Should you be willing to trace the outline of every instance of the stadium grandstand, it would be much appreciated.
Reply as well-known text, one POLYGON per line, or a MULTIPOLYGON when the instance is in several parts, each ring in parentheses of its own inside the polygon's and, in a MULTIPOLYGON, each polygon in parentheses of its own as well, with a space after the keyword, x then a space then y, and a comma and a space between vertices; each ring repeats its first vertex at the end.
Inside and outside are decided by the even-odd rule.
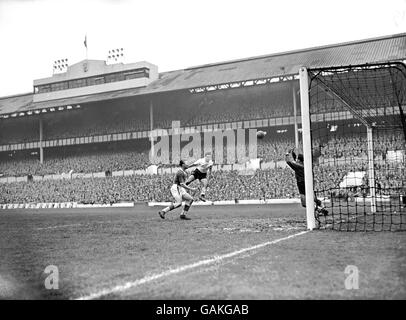
MULTIPOLYGON (((216 164, 207 197, 213 201, 243 199, 274 199, 297 198, 298 193, 294 176, 284 161, 285 151, 301 145, 301 120, 298 72, 300 67, 319 68, 330 66, 369 64, 391 61, 405 62, 406 58, 406 33, 396 35, 210 64, 172 71, 159 73, 157 66, 147 62, 108 64, 104 61, 85 60, 67 67, 66 71, 45 79, 33 80, 33 92, 0 98, 0 204, 40 203, 51 202, 104 203, 160 201, 170 201, 169 186, 173 178, 171 166, 164 163, 151 163, 149 156, 151 146, 150 135, 152 130, 172 128, 173 121, 179 121, 182 129, 200 131, 222 129, 260 129, 267 132, 266 138, 258 141, 259 168, 250 174, 241 174, 241 167, 233 164, 216 164)), ((350 139, 342 134, 346 127, 356 132, 359 124, 355 118, 343 116, 331 127, 329 121, 325 119, 324 130, 331 132, 327 141, 319 141, 319 157, 338 159, 350 153, 355 160, 351 166, 361 166, 367 155, 362 143, 363 135, 352 135, 350 139)), ((376 157, 386 157, 392 152, 405 149, 404 143, 396 137, 396 133, 388 132, 375 141, 376 157)), ((320 183, 336 186, 341 183, 347 171, 345 165, 338 165, 339 170, 332 171, 329 167, 320 167, 320 183)), ((406 174, 404 165, 402 170, 391 176, 377 175, 381 184, 404 188, 406 174)), ((314 106, 312 114, 324 114, 323 119, 334 118, 342 110, 340 106, 326 103, 314 106)))

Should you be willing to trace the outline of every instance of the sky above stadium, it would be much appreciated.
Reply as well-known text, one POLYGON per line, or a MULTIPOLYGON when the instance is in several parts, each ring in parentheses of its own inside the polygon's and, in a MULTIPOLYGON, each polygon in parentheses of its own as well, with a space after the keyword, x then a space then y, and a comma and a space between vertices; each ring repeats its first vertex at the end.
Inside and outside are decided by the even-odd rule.
POLYGON ((406 32, 406 0, 339 0, 333 1, 323 0, 221 0, 146 0, 0 0, 0 97, 20 93, 32 92, 33 80, 51 76, 53 61, 68 57, 70 65, 86 59, 85 34, 87 38, 89 59, 105 60, 110 49, 124 48, 126 62, 148 61, 157 65, 160 72, 185 68, 198 65, 305 48, 406 32))

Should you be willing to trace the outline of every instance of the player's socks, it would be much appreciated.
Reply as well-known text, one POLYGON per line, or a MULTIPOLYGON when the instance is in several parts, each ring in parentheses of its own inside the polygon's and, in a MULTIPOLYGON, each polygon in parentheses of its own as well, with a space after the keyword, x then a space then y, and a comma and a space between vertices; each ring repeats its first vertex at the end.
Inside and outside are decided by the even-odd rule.
POLYGON ((163 209, 164 210, 160 211, 164 213, 162 214, 166 214, 168 212, 181 206, 181 204, 171 204, 171 205, 163 209))
POLYGON ((184 207, 183 211, 182 212, 180 217, 181 219, 190 220, 190 218, 186 217, 186 213, 188 212, 190 208, 192 203, 193 203, 193 200, 191 200, 189 204, 185 204, 184 207))
POLYGON ((201 193, 199 197, 200 200, 204 202, 206 202, 205 195, 204 193, 201 193))
POLYGON ((174 207, 175 206, 171 205, 167 207, 166 207, 162 210, 160 211, 164 214, 165 214, 170 211, 174 209, 174 207))
POLYGON ((184 208, 181 214, 181 215, 185 215, 188 211, 190 207, 191 206, 186 204, 185 203, 184 208))

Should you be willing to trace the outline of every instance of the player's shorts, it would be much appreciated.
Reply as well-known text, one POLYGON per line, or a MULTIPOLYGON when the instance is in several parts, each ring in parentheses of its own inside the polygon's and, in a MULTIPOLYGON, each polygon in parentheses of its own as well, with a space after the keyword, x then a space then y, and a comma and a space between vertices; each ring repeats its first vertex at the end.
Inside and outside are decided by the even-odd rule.
POLYGON ((305 183, 303 182, 297 182, 297 186, 299 191, 299 194, 304 195, 305 195, 305 183))
POLYGON ((197 169, 195 169, 192 173, 192 174, 195 178, 195 179, 199 180, 206 179, 207 177, 207 173, 203 173, 197 169))
POLYGON ((176 184, 173 184, 170 190, 172 195, 175 199, 176 204, 177 203, 181 203, 183 198, 183 195, 187 194, 187 191, 182 187, 176 184))

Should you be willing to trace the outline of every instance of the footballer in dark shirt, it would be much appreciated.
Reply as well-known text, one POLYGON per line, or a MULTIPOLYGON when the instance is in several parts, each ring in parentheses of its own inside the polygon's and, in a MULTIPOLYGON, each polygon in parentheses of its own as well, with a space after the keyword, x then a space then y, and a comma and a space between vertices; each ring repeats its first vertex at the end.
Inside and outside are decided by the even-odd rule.
POLYGON ((179 164, 180 168, 178 170, 174 179, 174 182, 170 189, 171 193, 175 200, 171 205, 165 208, 159 212, 159 216, 164 219, 166 213, 181 206, 183 201, 185 201, 184 207, 182 212, 180 218, 184 220, 190 220, 190 218, 186 216, 186 214, 190 208, 193 202, 193 197, 185 190, 191 191, 195 191, 197 190, 186 185, 187 176, 186 169, 188 167, 182 159, 179 164))
MULTIPOLYGON (((302 206, 306 208, 305 186, 304 163, 304 158, 302 154, 298 154, 297 157, 293 150, 290 150, 285 156, 286 164, 293 169, 295 173, 295 176, 300 196, 302 206)), ((317 198, 315 194, 314 195, 315 209, 317 213, 325 216, 329 213, 322 204, 322 202, 317 198)))

